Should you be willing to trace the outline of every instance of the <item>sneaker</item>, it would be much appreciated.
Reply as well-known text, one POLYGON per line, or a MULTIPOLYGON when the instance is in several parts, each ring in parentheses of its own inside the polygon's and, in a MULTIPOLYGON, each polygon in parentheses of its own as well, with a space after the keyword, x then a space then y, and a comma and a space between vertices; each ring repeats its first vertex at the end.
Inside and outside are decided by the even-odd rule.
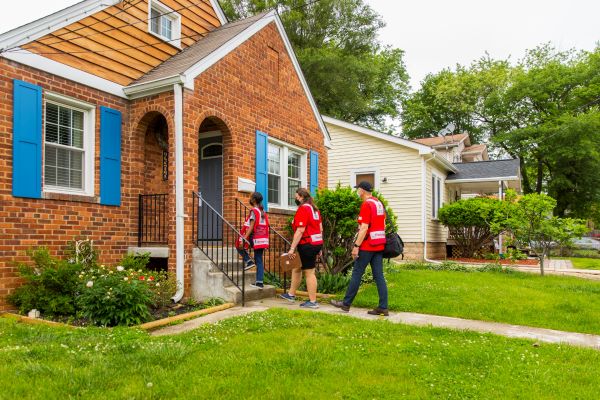
POLYGON ((331 304, 336 307, 341 309, 341 310, 345 312, 349 312, 350 308, 351 307, 346 305, 341 301, 335 300, 331 300, 331 304))
POLYGON ((319 306, 317 302, 306 301, 302 303, 301 302, 300 307, 304 308, 308 308, 315 309, 319 308, 319 306))
POLYGON ((293 303, 294 302, 295 302, 296 297, 291 295, 287 293, 284 293, 279 296, 280 297, 293 303))
POLYGON ((252 260, 248 260, 246 263, 245 268, 244 266, 244 271, 248 270, 254 267, 255 267, 255 262, 252 260))
POLYGON ((367 312, 368 314, 372 315, 385 316, 389 316, 389 312, 388 309, 383 309, 378 307, 374 309, 367 312))
POLYGON ((260 289, 264 289, 264 285, 263 282, 256 282, 252 284, 249 285, 252 287, 260 289))

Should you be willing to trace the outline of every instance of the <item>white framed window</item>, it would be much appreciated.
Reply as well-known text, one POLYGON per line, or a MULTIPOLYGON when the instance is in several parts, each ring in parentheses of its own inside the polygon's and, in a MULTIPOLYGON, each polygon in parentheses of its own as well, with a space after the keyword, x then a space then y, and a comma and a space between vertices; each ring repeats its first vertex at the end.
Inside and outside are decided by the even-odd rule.
POLYGON ((177 47, 181 47, 181 16, 168 7, 155 0, 151 0, 149 3, 149 18, 148 22, 149 32, 170 43, 177 47))
POLYGON ((306 187, 307 183, 307 155, 306 151, 291 145, 269 138, 268 151, 268 196, 269 206, 277 208, 292 209, 297 208, 294 202, 296 190, 301 187, 306 187))
POLYGON ((379 168, 375 167, 369 167, 352 170, 350 173, 350 183, 352 188, 362 181, 366 181, 370 183, 375 190, 379 190, 380 175, 379 168))
POLYGON ((94 105, 56 94, 45 92, 44 97, 44 145, 43 168, 44 173, 43 186, 45 192, 77 194, 94 196, 94 161, 95 127, 95 109, 94 105))
POLYGON ((440 177, 432 173, 432 219, 438 219, 438 212, 442 205, 443 200, 442 185, 442 181, 440 177))

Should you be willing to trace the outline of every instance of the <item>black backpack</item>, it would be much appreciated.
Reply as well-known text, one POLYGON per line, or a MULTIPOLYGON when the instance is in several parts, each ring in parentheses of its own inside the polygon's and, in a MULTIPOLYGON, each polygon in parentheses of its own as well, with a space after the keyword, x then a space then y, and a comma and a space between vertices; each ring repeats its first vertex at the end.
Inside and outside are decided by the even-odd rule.
POLYGON ((397 232, 394 232, 386 234, 386 243, 383 252, 383 257, 388 259, 397 257, 401 255, 403 260, 403 252, 404 244, 401 238, 397 232))

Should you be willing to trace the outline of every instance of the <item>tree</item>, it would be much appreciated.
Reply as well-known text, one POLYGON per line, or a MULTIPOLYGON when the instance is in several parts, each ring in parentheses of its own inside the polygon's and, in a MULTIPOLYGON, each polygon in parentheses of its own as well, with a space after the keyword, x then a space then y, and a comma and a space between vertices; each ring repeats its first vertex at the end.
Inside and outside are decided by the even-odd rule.
POLYGON ((600 46, 591 52, 559 51, 549 45, 543 45, 527 52, 526 56, 513 66, 507 60, 495 60, 485 57, 467 67, 457 66, 455 70, 448 69, 426 77, 420 90, 410 95, 403 103, 403 124, 406 135, 412 138, 433 135, 449 122, 454 122, 459 132, 469 133, 472 142, 487 142, 491 150, 520 160, 523 191, 527 193, 548 193, 557 200, 554 215, 562 217, 590 218, 593 212, 593 205, 600 201, 600 46))
POLYGON ((582 236, 587 230, 584 221, 568 218, 561 218, 552 216, 552 212, 556 204, 556 200, 544 194, 533 193, 524 196, 516 202, 508 222, 509 229, 518 242, 529 247, 535 251, 540 263, 540 270, 542 277, 544 273, 544 263, 552 248, 570 245, 573 239, 582 236))
POLYGON ((247 17, 271 8, 277 8, 311 91, 321 113, 347 121, 365 125, 382 130, 387 129, 386 120, 398 117, 401 100, 408 92, 408 77, 403 61, 403 52, 398 49, 382 46, 377 39, 377 34, 385 24, 377 14, 362 0, 321 0, 316 2, 309 0, 221 0, 223 9, 229 19, 234 20, 247 17))

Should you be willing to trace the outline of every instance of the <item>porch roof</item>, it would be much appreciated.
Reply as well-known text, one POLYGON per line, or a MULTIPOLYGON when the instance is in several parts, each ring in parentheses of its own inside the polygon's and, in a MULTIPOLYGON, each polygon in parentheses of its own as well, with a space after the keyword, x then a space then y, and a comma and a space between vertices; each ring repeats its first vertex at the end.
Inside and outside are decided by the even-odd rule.
POLYGON ((446 179, 448 183, 486 182, 493 181, 520 181, 521 179, 519 159, 508 159, 506 160, 493 160, 463 163, 456 163, 452 164, 459 170, 455 173, 450 173, 446 179))

